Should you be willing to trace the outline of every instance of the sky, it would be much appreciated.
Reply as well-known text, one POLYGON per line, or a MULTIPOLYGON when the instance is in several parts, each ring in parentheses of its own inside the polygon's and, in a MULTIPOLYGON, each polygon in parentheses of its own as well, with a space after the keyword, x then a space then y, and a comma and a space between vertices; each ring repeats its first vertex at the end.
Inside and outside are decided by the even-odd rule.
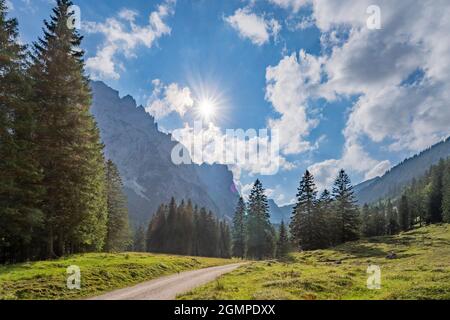
MULTIPOLYGON (((355 184, 381 175, 402 160, 450 136, 450 18, 450 2, 446 0, 221 0, 96 0, 79 0, 73 2, 80 7, 81 34, 85 37, 82 46, 86 53, 86 71, 92 79, 103 81, 124 95, 130 94, 154 117, 163 131, 170 132, 187 145, 201 133, 205 153, 211 144, 224 138, 227 129, 267 129, 279 139, 279 153, 258 161, 229 163, 212 152, 193 161, 228 163, 243 194, 247 194, 256 178, 261 179, 269 195, 280 205, 293 203, 301 175, 308 169, 313 173, 319 188, 330 188, 339 168, 345 168, 355 184), (200 131, 193 130, 195 121, 201 120, 204 125, 200 131)), ((54 0, 9 0, 10 15, 19 19, 21 42, 31 43, 42 35, 42 23, 49 15, 54 0)), ((255 142, 274 144, 274 136, 267 138, 257 136, 255 142)), ((242 146, 246 139, 236 142, 242 146)))

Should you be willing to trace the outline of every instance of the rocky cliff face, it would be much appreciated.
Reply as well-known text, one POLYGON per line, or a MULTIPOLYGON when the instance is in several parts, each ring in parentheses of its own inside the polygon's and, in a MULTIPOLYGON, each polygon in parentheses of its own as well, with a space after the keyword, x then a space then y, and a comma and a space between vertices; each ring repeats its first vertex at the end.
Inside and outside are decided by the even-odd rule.
POLYGON ((204 206, 222 217, 230 219, 233 214, 239 195, 234 186, 232 174, 225 165, 176 165, 172 163, 171 158, 172 149, 177 143, 172 140, 171 136, 158 131, 157 125, 152 117, 141 107, 137 107, 135 101, 131 96, 119 97, 119 93, 101 82, 92 82, 93 100, 91 111, 99 126, 102 140, 105 145, 105 157, 115 162, 119 169, 124 183, 125 192, 127 196, 131 220, 134 225, 146 224, 161 203, 168 203, 173 196, 179 201, 183 199, 190 199, 199 206, 204 206))

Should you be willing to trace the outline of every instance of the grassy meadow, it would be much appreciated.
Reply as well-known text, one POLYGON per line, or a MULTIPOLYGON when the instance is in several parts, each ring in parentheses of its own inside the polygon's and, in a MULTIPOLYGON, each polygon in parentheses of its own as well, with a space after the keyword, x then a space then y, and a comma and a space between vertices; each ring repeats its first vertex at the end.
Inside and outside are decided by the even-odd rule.
POLYGON ((139 253, 107 254, 99 253, 82 254, 56 260, 26 263, 7 266, 0 266, 0 299, 80 299, 97 295, 113 290, 130 286, 159 277, 184 271, 222 265, 234 262, 233 260, 210 258, 188 257, 139 253), (79 266, 81 271, 81 290, 71 290, 67 289, 66 281, 67 277, 66 268, 72 265, 79 266))
POLYGON ((332 249, 292 254, 288 262, 267 261, 257 262, 242 267, 234 272, 224 276, 214 282, 179 297, 186 300, 197 299, 230 299, 245 300, 252 299, 261 300, 280 299, 287 300, 344 299, 348 300, 357 299, 450 299, 450 225, 437 225, 418 229, 395 236, 378 237, 345 244, 332 249), (378 265, 381 269, 381 290, 371 290, 367 289, 367 269, 369 265, 378 265), (392 251, 396 254, 396 259, 386 259, 392 251))

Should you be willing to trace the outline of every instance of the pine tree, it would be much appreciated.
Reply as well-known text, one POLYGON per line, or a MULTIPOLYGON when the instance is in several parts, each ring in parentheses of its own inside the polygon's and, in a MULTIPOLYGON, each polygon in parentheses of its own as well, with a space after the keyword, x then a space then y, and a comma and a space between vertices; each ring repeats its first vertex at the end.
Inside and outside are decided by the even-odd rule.
POLYGON ((443 176, 443 199, 442 203, 443 221, 447 223, 450 223, 450 160, 447 160, 443 176))
POLYGON ((41 226, 43 216, 40 208, 40 199, 43 190, 39 185, 42 177, 39 165, 36 160, 36 149, 34 141, 35 137, 36 117, 33 111, 30 82, 25 64, 26 47, 19 44, 18 24, 16 19, 8 19, 5 0, 0 0, 0 160, 0 262, 17 262, 32 258, 36 255, 35 247, 31 244, 35 241, 35 230, 41 226))
POLYGON ((176 202, 174 198, 172 198, 169 204, 168 212, 167 217, 167 225, 165 238, 166 244, 167 253, 177 253, 176 251, 179 244, 177 242, 175 235, 177 231, 177 224, 179 223, 177 206, 176 202))
POLYGON ((153 217, 150 222, 147 230, 146 241, 146 247, 147 251, 151 252, 160 253, 168 252, 166 247, 167 227, 166 219, 168 211, 168 207, 165 205, 161 205, 158 209, 156 213, 153 217))
POLYGON ((294 208, 290 228, 293 241, 300 250, 309 250, 317 248, 317 230, 315 224, 315 216, 318 212, 317 199, 317 191, 312 174, 308 171, 306 171, 301 180, 297 195, 297 202, 294 208))
POLYGON ((400 226, 398 220, 398 216, 396 211, 393 207, 393 205, 390 199, 389 198, 387 205, 387 218, 388 222, 387 229, 387 234, 389 235, 393 235, 397 234, 400 230, 400 226))
POLYGON ((317 236, 317 241, 320 248, 324 248, 332 246, 339 241, 336 238, 336 224, 337 218, 333 209, 333 201, 330 192, 326 189, 324 189, 319 198, 317 205, 318 214, 315 220, 316 227, 318 230, 317 236))
POLYGON ((141 224, 135 231, 133 241, 133 250, 136 252, 145 252, 146 250, 146 236, 144 227, 141 224))
POLYGON ((224 258, 231 258, 231 235, 229 226, 225 221, 221 221, 219 224, 219 229, 220 233, 219 240, 219 257, 224 258))
POLYGON ((279 233, 276 250, 276 257, 279 259, 283 259, 287 257, 289 253, 289 240, 286 228, 284 221, 282 221, 280 227, 279 233))
POLYGON ((122 181, 118 170, 115 164, 110 160, 108 160, 106 166, 107 194, 107 210, 108 214, 107 221, 107 235, 105 245, 105 249, 108 251, 124 251, 130 244, 130 235, 128 210, 125 196, 122 191, 123 187, 122 181))
POLYGON ((410 210, 409 206, 408 197, 404 194, 401 198, 399 208, 399 221, 400 227, 402 231, 408 231, 410 228, 410 210))
POLYGON ((444 173, 445 165, 442 159, 439 164, 431 168, 431 187, 428 202, 428 206, 427 223, 437 223, 442 222, 443 184, 443 177, 444 173))
POLYGON ((72 17, 68 10, 72 3, 68 0, 58 0, 50 20, 45 22, 44 37, 34 44, 34 50, 30 72, 33 83, 34 100, 39 111, 37 132, 38 152, 38 159, 44 174, 42 183, 46 191, 42 203, 42 209, 45 215, 46 257, 60 256, 72 252, 102 249, 107 231, 106 222, 107 217, 105 183, 105 168, 98 128, 89 110, 91 103, 91 94, 88 80, 84 73, 83 52, 80 48, 82 38, 75 29, 69 29, 67 21, 72 17))
POLYGON ((344 170, 341 170, 334 184, 333 191, 333 195, 335 203, 335 208, 339 224, 338 234, 341 242, 353 241, 359 239, 360 225, 359 212, 354 195, 353 187, 349 177, 344 170))
POLYGON ((189 199, 186 206, 185 205, 182 218, 183 238, 183 244, 182 253, 186 255, 193 255, 193 247, 194 225, 194 210, 191 199, 189 199))
POLYGON ((239 200, 235 213, 233 220, 232 246, 233 250, 233 256, 235 257, 244 258, 246 250, 246 235, 245 220, 246 206, 243 198, 241 197, 239 200))
POLYGON ((254 185, 249 197, 247 230, 248 234, 247 245, 247 256, 251 258, 260 259, 269 258, 273 257, 275 249, 275 232, 273 227, 270 222, 270 218, 268 202, 265 192, 261 182, 257 180, 254 185))

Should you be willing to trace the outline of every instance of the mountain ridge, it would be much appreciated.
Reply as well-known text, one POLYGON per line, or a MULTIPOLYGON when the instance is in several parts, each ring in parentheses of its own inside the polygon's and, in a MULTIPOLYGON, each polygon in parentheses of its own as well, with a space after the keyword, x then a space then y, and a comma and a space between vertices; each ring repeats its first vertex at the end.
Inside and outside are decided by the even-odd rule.
POLYGON ((432 165, 437 164, 440 160, 450 157, 450 137, 449 137, 413 156, 404 160, 380 177, 365 181, 355 186, 355 193, 359 204, 369 204, 380 200, 387 197, 394 197, 399 195, 404 188, 415 179, 422 177, 432 165))
POLYGON ((209 165, 174 165, 171 160, 171 150, 179 143, 172 139, 171 135, 159 131, 154 118, 144 110, 143 106, 137 106, 136 102, 132 96, 128 95, 121 98, 118 91, 111 88, 101 81, 92 81, 91 85, 93 96, 91 111, 97 122, 102 140, 105 146, 105 157, 112 160, 118 167, 124 183, 124 191, 127 196, 131 222, 135 226, 145 224, 156 211, 160 204, 168 203, 173 196, 178 201, 191 199, 193 203, 206 208, 214 212, 220 217, 231 219, 239 195, 234 187, 233 175, 226 166, 217 164, 209 165))

